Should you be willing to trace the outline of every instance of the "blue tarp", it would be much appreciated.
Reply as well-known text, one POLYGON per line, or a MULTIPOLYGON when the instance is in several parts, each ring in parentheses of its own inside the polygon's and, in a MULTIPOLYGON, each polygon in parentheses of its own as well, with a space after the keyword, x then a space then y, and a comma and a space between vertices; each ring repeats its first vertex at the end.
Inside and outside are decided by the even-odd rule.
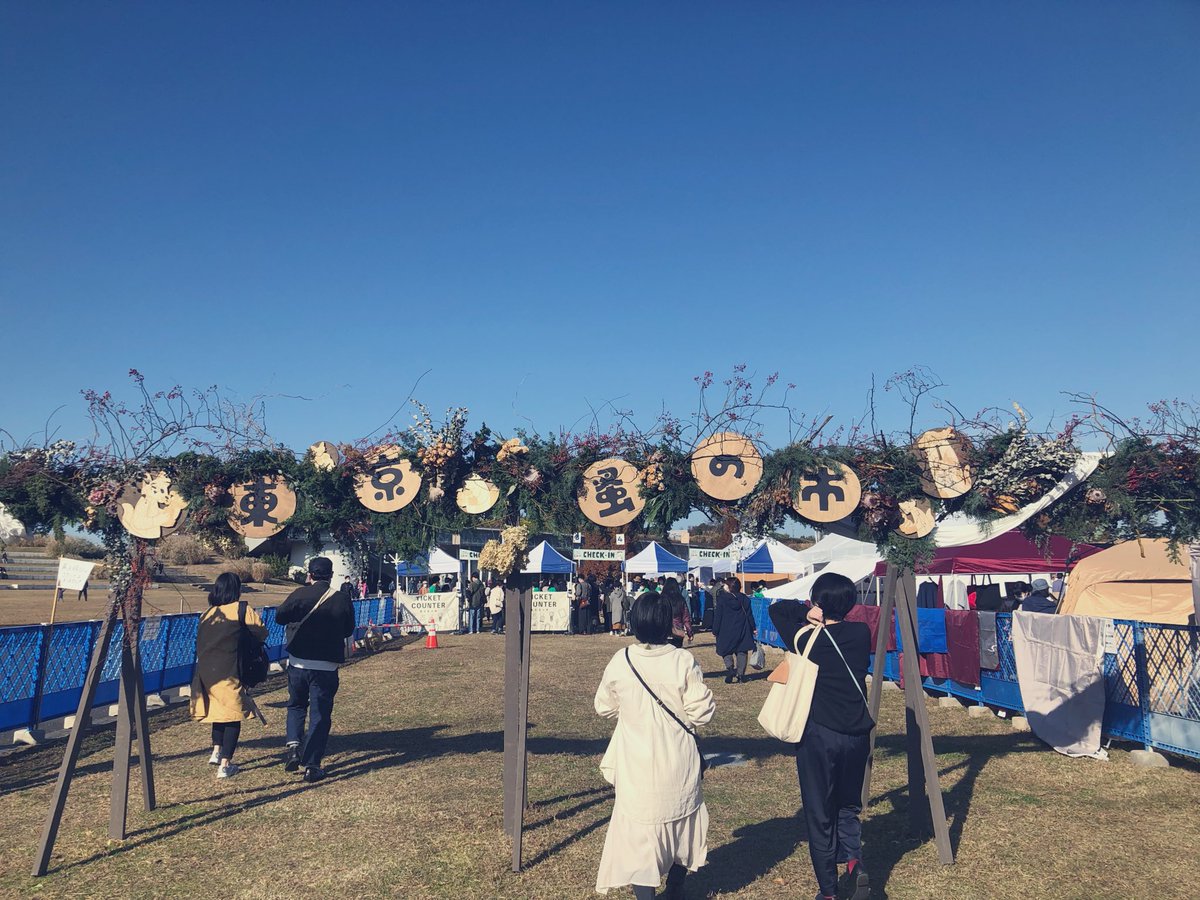
MULTIPOLYGON (((944 608, 917 608, 917 636, 919 653, 948 653, 944 608)), ((899 627, 899 617, 894 618, 897 649, 902 649, 899 627)))
POLYGON ((547 541, 543 541, 529 553, 529 564, 521 571, 525 573, 562 574, 568 574, 574 571, 572 562, 556 550, 547 541))

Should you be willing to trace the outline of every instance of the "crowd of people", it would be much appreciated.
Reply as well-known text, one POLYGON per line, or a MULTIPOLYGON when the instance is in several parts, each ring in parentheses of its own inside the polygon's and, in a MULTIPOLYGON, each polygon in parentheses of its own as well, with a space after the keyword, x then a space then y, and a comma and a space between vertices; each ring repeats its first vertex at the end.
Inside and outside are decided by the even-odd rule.
MULTIPOLYGON (((716 714, 716 702, 696 659, 684 646, 691 643, 701 617, 700 590, 709 591, 713 599, 702 619, 711 619, 717 654, 726 665, 726 683, 742 683, 757 634, 747 598, 737 577, 701 586, 695 579, 579 578, 570 586, 576 634, 594 634, 599 628, 636 639, 613 654, 594 697, 596 713, 617 722, 599 769, 616 791, 597 876, 597 891, 629 886, 638 899, 653 897, 665 877, 665 897, 682 897, 686 876, 707 862, 708 815, 701 786, 705 764, 695 731, 716 714)), ((858 597, 854 584, 839 574, 824 574, 813 585, 811 607, 790 599, 771 604, 770 615, 783 640, 800 652, 813 640, 810 658, 821 666, 809 716, 794 753, 811 857, 821 900, 843 894, 859 900, 869 897, 869 879, 861 860, 860 799, 872 725, 863 689, 871 647, 867 625, 843 621, 858 597)), ((276 621, 286 627, 288 705, 282 766, 310 783, 320 781, 346 643, 354 632, 353 584, 333 585, 333 565, 327 557, 309 561, 306 584, 292 592, 276 611, 276 621)), ((234 573, 217 577, 197 632, 197 662, 191 697, 192 718, 211 726, 211 762, 222 780, 238 775, 235 755, 243 721, 262 715, 241 675, 246 645, 264 642, 268 631, 254 609, 241 599, 241 582, 234 573)), ((481 631, 484 611, 491 613, 493 631, 504 633, 504 590, 474 575, 463 586, 468 634, 481 631)), ((426 584, 427 592, 456 585, 426 584)), ((561 581, 547 585, 552 591, 568 587, 561 581)))

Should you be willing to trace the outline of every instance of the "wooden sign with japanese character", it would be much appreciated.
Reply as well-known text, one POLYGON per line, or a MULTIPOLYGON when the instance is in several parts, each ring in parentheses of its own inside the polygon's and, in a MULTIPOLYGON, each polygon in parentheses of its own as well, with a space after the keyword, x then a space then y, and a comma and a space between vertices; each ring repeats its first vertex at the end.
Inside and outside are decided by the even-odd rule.
POLYGON ((762 457, 752 441, 746 436, 732 432, 723 432, 711 436, 697 447, 691 457, 691 471, 699 487, 707 495, 722 501, 732 501, 740 499, 750 494, 761 478, 763 471, 762 457))
POLYGON ((282 530, 296 509, 297 503, 296 495, 282 475, 260 475, 250 481, 232 486, 230 493, 233 498, 233 508, 228 520, 231 529, 247 538, 264 539, 272 536, 282 530))
POLYGON ((812 522, 827 523, 841 520, 853 513, 858 506, 861 498, 861 486, 858 478, 847 465, 832 462, 828 467, 820 467, 813 471, 804 473, 800 476, 798 489, 792 505, 799 515, 812 522))
POLYGON ((640 473, 634 465, 618 458, 608 458, 592 464, 583 472, 583 481, 578 494, 578 504, 584 515, 592 522, 607 527, 621 527, 633 521, 641 512, 646 504, 640 493, 640 473))
POLYGON ((383 462, 368 473, 357 475, 355 479, 355 492, 361 504, 369 510, 381 513, 397 512, 407 506, 418 496, 422 483, 421 475, 414 469, 410 460, 400 459, 383 462))

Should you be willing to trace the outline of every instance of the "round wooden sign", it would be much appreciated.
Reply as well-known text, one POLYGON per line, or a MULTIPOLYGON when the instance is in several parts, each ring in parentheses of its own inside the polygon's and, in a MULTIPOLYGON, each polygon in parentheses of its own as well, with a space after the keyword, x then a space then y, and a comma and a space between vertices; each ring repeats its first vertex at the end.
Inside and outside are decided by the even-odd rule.
POLYGON ((855 473, 845 464, 834 463, 831 468, 825 467, 801 475, 798 490, 793 505, 798 514, 810 521, 824 523, 839 521, 850 515, 858 506, 861 496, 861 485, 855 473))
POLYGON ((473 473, 466 478, 463 485, 457 492, 456 501, 459 508, 466 513, 474 515, 481 514, 492 508, 498 500, 500 492, 498 487, 478 474, 473 473))
POLYGON ((171 477, 162 471, 145 473, 139 483, 126 485, 117 501, 117 516, 122 525, 128 532, 136 537, 155 540, 164 536, 182 523, 187 504, 183 497, 171 489, 171 477))
POLYGON ((969 461, 972 447, 969 439, 951 427, 929 430, 918 436, 911 448, 920 465, 922 490, 928 495, 942 499, 956 498, 968 492, 973 482, 969 461))
POLYGON ((279 475, 261 475, 247 482, 233 486, 230 491, 233 498, 232 512, 228 520, 230 527, 236 532, 248 538, 263 539, 270 537, 282 530, 296 509, 297 498, 284 477, 279 475))
POLYGON ((578 494, 578 503, 583 514, 592 522, 605 527, 622 527, 636 518, 645 506, 645 502, 640 493, 640 473, 634 465, 618 458, 608 458, 592 464, 583 472, 583 481, 578 494))
POLYGON ((901 521, 895 530, 897 534, 910 539, 920 539, 931 533, 935 525, 935 518, 931 502, 923 498, 901 501, 898 505, 901 521))
POLYGON ((374 512, 387 513, 399 511, 416 499, 422 484, 421 475, 414 469, 410 460, 403 459, 378 465, 371 473, 356 475, 355 480, 355 492, 363 506, 374 512))
POLYGON ((330 471, 336 468, 340 461, 340 454, 335 444, 325 441, 319 441, 310 446, 308 451, 314 467, 321 470, 330 471))
POLYGON ((740 499, 751 493, 763 474, 762 457, 752 441, 746 436, 731 432, 722 432, 712 436, 699 445, 691 456, 691 468, 693 476, 704 493, 718 500, 731 501, 740 499))

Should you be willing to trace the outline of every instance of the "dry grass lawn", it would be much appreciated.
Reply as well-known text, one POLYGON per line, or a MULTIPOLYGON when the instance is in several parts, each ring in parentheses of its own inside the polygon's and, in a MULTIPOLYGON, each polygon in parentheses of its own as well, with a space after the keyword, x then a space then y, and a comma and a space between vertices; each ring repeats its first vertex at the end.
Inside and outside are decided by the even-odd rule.
MULTIPOLYGON (((28 874, 62 744, 10 751, 0 758, 0 895, 60 897, 224 897, 585 898, 590 896, 613 796, 596 769, 611 727, 592 713, 592 694, 603 665, 624 641, 607 637, 534 637, 525 871, 509 872, 509 845, 501 829, 502 638, 484 635, 442 637, 442 650, 427 651, 418 643, 366 658, 343 670, 325 783, 308 786, 279 767, 286 693, 281 678, 273 678, 259 697, 270 726, 245 725, 240 777, 219 783, 207 763, 207 727, 193 724, 178 707, 153 716, 160 809, 145 814, 137 794, 125 843, 106 841, 112 727, 89 738, 48 877, 34 881, 28 874)), ((886 693, 876 760, 873 801, 865 820, 866 859, 881 898, 979 898, 1045 896, 1060 898, 1193 897, 1200 870, 1195 853, 1200 770, 1187 763, 1164 770, 1136 770, 1121 751, 1108 763, 1063 758, 997 719, 969 719, 962 710, 929 709, 959 864, 942 868, 931 843, 908 833, 900 694, 886 693)), ((761 680, 725 686, 708 636, 694 648, 718 698, 718 716, 706 730, 706 750, 745 753, 750 765, 712 769, 704 785, 711 818, 709 866, 688 880, 688 897, 810 898, 815 890, 800 821, 793 760, 754 721, 768 686, 761 680)))
MULTIPOLYGON (((49 621, 54 592, 53 587, 43 590, 17 590, 5 589, 5 582, 0 580, 0 626, 36 624, 49 621)), ((145 593, 143 601, 143 615, 150 616, 203 611, 207 606, 207 592, 186 584, 155 583, 145 593)), ((59 602, 55 615, 58 622, 68 622, 102 618, 108 606, 109 598, 104 590, 91 591, 87 601, 77 601, 75 591, 67 591, 63 600, 59 602)), ((277 605, 297 586, 293 583, 281 582, 268 584, 253 584, 244 586, 245 599, 257 607, 277 605)))

